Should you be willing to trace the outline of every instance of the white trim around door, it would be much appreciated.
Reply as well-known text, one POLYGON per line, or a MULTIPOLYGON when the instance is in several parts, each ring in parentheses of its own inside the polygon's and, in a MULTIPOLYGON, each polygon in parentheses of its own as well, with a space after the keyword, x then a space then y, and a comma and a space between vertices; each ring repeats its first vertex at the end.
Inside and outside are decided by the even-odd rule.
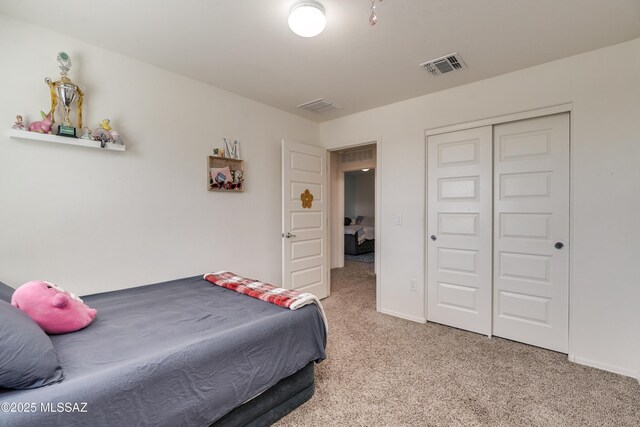
MULTIPOLYGON (((330 154, 328 158, 332 159, 332 153, 339 151, 375 144, 376 155, 375 172, 375 222, 376 238, 375 245, 376 249, 374 254, 375 262, 376 286, 376 310, 382 313, 381 306, 381 276, 382 272, 381 257, 383 238, 383 225, 381 219, 381 203, 382 161, 380 153, 381 149, 381 137, 374 138, 364 138, 357 140, 333 145, 328 149, 330 154)), ((341 221, 344 217, 344 200, 340 201, 335 199, 334 194, 330 195, 331 204, 330 211, 334 212, 330 216, 331 225, 330 229, 334 230, 335 221, 341 221)), ((343 239, 343 233, 336 233, 335 231, 330 234, 330 240, 339 239, 343 239)), ((329 186, 330 190, 334 188, 333 182, 336 178, 331 174, 330 179, 331 183, 329 186)), ((335 249, 335 245, 331 242, 329 247, 335 249)), ((329 259, 333 260, 333 255, 331 254, 329 259)), ((333 164, 329 170, 334 170, 333 164)))

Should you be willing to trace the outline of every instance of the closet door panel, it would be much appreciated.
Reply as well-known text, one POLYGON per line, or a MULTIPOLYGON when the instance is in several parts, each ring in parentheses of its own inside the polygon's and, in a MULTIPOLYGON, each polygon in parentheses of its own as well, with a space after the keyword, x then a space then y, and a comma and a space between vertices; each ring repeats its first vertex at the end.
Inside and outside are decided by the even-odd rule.
POLYGON ((487 335, 491 334, 491 217, 492 183, 491 167, 492 159, 492 127, 484 127, 428 137, 427 144, 427 270, 427 302, 428 320, 487 335))
POLYGON ((493 335, 567 353, 568 343, 569 193, 569 114, 562 114, 498 125, 494 129, 494 226, 493 335))

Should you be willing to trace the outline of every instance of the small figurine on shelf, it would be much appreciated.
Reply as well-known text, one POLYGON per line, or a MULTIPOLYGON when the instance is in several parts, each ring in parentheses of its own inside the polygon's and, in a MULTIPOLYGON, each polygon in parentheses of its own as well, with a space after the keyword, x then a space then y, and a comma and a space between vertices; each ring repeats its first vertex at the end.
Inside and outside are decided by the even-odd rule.
POLYGON ((92 135, 92 139, 101 142, 101 148, 105 148, 106 143, 111 143, 115 144, 124 145, 124 142, 117 132, 110 126, 110 119, 103 119, 100 123, 98 128, 94 131, 92 135))
POLYGON ((16 120, 13 126, 12 125, 12 129, 22 130, 26 130, 26 127, 23 122, 23 118, 21 115, 17 115, 16 118, 16 120))
POLYGON ((232 170, 231 173, 233 178, 231 184, 230 188, 232 189, 239 190, 242 188, 243 176, 243 171, 241 170, 232 170))
POLYGON ((100 124, 99 126, 103 129, 108 132, 108 131, 112 130, 112 127, 110 125, 110 119, 103 119, 100 124))
POLYGON ((92 134, 91 130, 87 127, 84 127, 83 132, 84 130, 84 132, 81 137, 81 139, 91 140, 92 139, 91 134, 92 134))
POLYGON ((241 170, 236 170, 232 172, 233 176, 233 180, 234 184, 241 184, 243 180, 243 171, 241 170))
POLYGON ((52 113, 46 114, 42 111, 40 112, 43 120, 39 121, 33 122, 29 125, 29 131, 41 133, 52 134, 51 129, 53 122, 51 114, 52 113))
POLYGON ((114 130, 110 131, 110 132, 113 144, 124 145, 124 143, 117 132, 114 130))

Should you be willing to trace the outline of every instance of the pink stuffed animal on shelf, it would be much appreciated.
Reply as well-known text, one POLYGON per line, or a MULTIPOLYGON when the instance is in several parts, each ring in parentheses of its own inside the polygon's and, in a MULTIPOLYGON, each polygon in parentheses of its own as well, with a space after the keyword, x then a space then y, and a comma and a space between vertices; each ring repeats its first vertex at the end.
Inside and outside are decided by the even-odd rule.
POLYGON ((47 114, 41 111, 42 120, 33 122, 29 126, 29 131, 43 133, 50 134, 52 133, 51 128, 53 123, 51 113, 47 114))
POLYGON ((89 307, 78 297, 50 283, 41 281, 31 281, 17 288, 12 296, 11 304, 27 314, 46 332, 50 334, 61 334, 76 331, 89 325, 97 314, 96 310, 89 307))

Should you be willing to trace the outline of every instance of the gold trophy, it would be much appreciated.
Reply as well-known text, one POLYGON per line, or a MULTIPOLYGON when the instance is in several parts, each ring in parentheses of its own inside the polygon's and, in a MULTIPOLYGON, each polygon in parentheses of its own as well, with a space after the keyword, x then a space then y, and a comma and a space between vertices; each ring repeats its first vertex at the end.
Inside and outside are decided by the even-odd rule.
POLYGON ((78 127, 82 129, 82 113, 83 91, 69 79, 68 74, 72 64, 69 55, 64 52, 59 52, 57 58, 59 65, 61 76, 60 80, 54 82, 49 78, 44 79, 50 89, 51 99, 51 108, 50 112, 52 121, 55 122, 54 113, 59 101, 62 105, 64 112, 63 122, 58 128, 57 135, 72 137, 76 138, 76 128, 72 126, 70 118, 70 112, 72 103, 78 100, 78 127))

